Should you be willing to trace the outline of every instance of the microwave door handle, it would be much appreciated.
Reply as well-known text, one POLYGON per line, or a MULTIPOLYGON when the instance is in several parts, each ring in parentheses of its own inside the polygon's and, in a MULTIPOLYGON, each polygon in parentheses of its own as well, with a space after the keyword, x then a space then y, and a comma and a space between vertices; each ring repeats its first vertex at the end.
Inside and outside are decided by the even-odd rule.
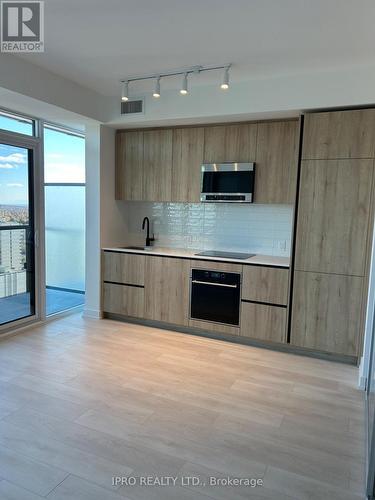
POLYGON ((209 285, 214 286, 229 288, 237 288, 237 285, 227 284, 210 282, 197 280, 192 280, 192 283, 197 284, 209 285))

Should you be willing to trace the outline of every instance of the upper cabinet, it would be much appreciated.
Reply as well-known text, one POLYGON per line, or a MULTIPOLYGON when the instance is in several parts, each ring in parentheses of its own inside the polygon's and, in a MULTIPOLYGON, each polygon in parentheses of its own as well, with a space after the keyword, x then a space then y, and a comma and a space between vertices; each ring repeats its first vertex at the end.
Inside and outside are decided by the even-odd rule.
POLYGON ((237 162, 255 162, 256 156, 257 128, 258 124, 240 124, 236 125, 229 125, 205 127, 204 150, 204 163, 237 162))
POLYGON ((188 127, 134 131, 118 131, 116 142, 116 198, 123 200, 136 200, 166 202, 185 202, 196 203, 200 201, 201 167, 202 163, 231 162, 256 162, 255 192, 254 203, 292 204, 295 198, 297 169, 298 121, 293 119, 285 121, 199 127, 188 127))
POLYGON ((143 168, 143 199, 147 201, 171 201, 172 165, 172 143, 173 133, 171 129, 162 129, 158 130, 144 131, 144 145, 143 168))
POLYGON ((258 129, 256 159, 255 195, 253 200, 257 203, 294 204, 296 193, 297 178, 299 123, 298 121, 281 121, 279 122, 264 122, 258 124, 258 129))
POLYGON ((143 147, 144 133, 140 130, 135 132, 125 132, 117 133, 116 140, 116 199, 129 200, 143 200, 143 147))
POLYGON ((204 140, 204 128, 182 128, 173 130, 173 158, 172 173, 171 200, 178 202, 200 202, 201 166, 203 162, 204 140))
POLYGON ((373 158, 375 155, 375 138, 374 134, 375 126, 375 109, 365 109, 363 110, 353 110, 329 112, 317 113, 313 113, 305 115, 303 148, 302 159, 330 159, 353 158, 373 158))

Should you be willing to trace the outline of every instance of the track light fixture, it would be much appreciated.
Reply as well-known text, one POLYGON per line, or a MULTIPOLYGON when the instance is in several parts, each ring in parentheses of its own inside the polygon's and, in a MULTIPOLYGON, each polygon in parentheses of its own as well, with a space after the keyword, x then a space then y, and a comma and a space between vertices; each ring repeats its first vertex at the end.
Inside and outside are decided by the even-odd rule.
POLYGON ((122 84, 122 98, 121 98, 124 102, 128 101, 129 97, 128 98, 129 91, 128 93, 129 83, 128 81, 123 81, 122 84))
POLYGON ((156 80, 155 88, 153 93, 153 97, 155 98, 159 98, 160 96, 160 76, 158 76, 156 80))
POLYGON ((227 64, 208 66, 194 66, 184 69, 156 74, 132 77, 121 80, 122 86, 122 101, 128 101, 129 99, 128 90, 130 82, 142 81, 151 79, 156 80, 155 87, 152 95, 156 98, 160 98, 160 82, 161 78, 170 77, 181 75, 183 76, 182 85, 180 91, 181 95, 188 95, 188 78, 190 74, 198 75, 203 72, 217 70, 224 70, 223 80, 220 86, 224 90, 229 88, 229 71, 232 64, 228 63, 227 64))
POLYGON ((226 90, 229 88, 229 72, 230 66, 227 66, 225 69, 223 79, 223 81, 221 85, 221 89, 226 90))
POLYGON ((188 94, 188 83, 187 81, 188 77, 188 73, 184 73, 182 84, 182 86, 180 90, 180 94, 184 95, 188 94))

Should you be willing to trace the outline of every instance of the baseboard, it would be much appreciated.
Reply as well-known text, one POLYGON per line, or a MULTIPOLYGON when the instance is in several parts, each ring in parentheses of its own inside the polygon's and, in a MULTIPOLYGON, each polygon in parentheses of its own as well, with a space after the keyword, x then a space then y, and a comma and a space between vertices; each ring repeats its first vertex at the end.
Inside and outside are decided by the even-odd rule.
POLYGON ((229 341, 230 342, 283 352, 336 362, 353 365, 357 365, 357 358, 350 356, 333 354, 294 346, 290 344, 284 344, 273 342, 262 341, 237 335, 234 335, 185 326, 177 325, 153 320, 130 317, 111 313, 104 313, 102 318, 107 318, 124 322, 138 324, 183 333, 211 338, 217 340, 229 341))
POLYGON ((82 315, 84 318, 101 319, 103 318, 103 315, 101 310, 91 309, 84 308, 82 315))

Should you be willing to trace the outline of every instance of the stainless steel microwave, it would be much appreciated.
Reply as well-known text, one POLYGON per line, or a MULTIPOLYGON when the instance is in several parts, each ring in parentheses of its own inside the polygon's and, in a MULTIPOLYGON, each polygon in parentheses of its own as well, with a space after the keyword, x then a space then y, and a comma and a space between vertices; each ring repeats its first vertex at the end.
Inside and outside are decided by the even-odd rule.
POLYGON ((252 203, 254 196, 255 172, 255 163, 214 163, 210 164, 203 164, 201 167, 201 202, 220 202, 243 203, 252 203))

